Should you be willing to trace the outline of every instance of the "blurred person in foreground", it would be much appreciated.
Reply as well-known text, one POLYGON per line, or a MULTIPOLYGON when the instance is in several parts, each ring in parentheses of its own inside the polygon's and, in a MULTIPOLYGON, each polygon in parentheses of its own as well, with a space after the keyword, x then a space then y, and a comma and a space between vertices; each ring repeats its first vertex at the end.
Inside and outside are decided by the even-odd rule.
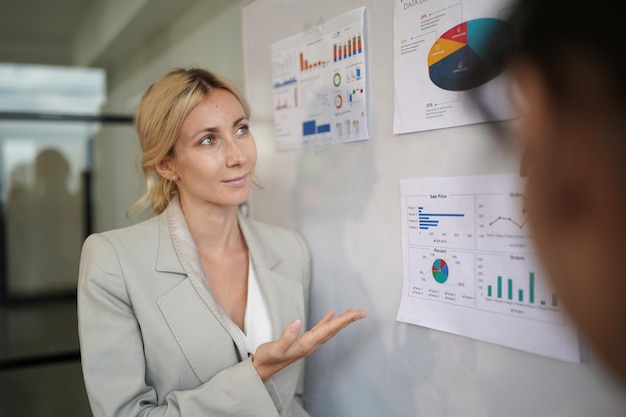
POLYGON ((522 0, 516 2, 509 19, 515 33, 515 43, 503 49, 492 51, 505 65, 512 82, 511 97, 519 118, 513 124, 522 149, 520 172, 526 178, 525 207, 539 256, 553 286, 563 299, 565 307, 592 348, 612 375, 626 385, 626 54, 624 50, 626 8, 618 2, 603 2, 600 15, 591 11, 589 2, 578 0, 522 0))
POLYGON ((80 266, 78 290, 78 310, 81 357, 85 383, 94 417, 167 416, 175 417, 232 416, 308 417, 300 401, 303 390, 303 359, 351 323, 365 317, 365 312, 349 308, 337 318, 331 310, 310 330, 305 332, 311 271, 310 249, 298 232, 249 219, 237 209, 246 200, 253 180, 257 157, 254 137, 249 127, 249 109, 245 100, 229 81, 204 69, 174 69, 151 85, 141 99, 135 120, 142 152, 142 166, 146 179, 146 194, 131 208, 149 208, 156 216, 129 227, 91 235, 84 243, 80 266))

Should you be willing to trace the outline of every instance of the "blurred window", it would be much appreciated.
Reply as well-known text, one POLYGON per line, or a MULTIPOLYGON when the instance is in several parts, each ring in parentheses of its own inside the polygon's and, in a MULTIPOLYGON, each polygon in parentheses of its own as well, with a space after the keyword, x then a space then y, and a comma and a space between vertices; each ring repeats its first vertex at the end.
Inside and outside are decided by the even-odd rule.
POLYGON ((38 65, 0 64, 0 199, 3 219, 2 236, 4 259, 0 281, 3 299, 16 299, 53 296, 75 293, 80 249, 89 229, 89 203, 90 141, 102 128, 98 118, 106 97, 106 82, 104 70, 94 68, 56 67, 38 65))

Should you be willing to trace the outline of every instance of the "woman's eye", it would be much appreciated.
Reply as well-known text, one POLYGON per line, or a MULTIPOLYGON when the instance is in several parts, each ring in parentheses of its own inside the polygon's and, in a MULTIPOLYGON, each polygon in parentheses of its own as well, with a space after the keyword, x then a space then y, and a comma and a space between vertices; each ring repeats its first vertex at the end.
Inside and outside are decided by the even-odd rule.
POLYGON ((215 139, 213 137, 209 136, 202 138, 200 144, 203 145, 211 145, 215 143, 215 139))
POLYGON ((240 135, 244 135, 249 132, 249 127, 246 125, 241 125, 237 130, 237 134, 240 135))

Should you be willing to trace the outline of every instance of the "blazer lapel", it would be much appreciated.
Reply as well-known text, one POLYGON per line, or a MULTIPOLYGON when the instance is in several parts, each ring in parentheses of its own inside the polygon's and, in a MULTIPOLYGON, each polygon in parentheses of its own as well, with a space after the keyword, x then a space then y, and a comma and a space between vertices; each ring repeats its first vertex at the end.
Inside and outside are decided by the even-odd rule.
POLYGON ((302 286, 297 282, 278 273, 279 266, 282 260, 280 255, 273 250, 260 236, 253 221, 240 214, 239 223, 248 247, 253 266, 257 275, 260 287, 267 304, 272 320, 272 329, 274 340, 278 339, 290 321, 304 318, 304 306, 302 301, 302 286))
MULTIPOLYGON (((280 255, 271 247, 272 243, 279 245, 285 242, 274 242, 270 236, 261 237, 261 232, 255 222, 241 215, 239 219, 240 227, 248 246, 249 252, 259 285, 267 305, 272 322, 272 331, 273 339, 277 340, 290 322, 295 319, 301 319, 304 325, 305 314, 304 309, 303 289, 301 283, 291 277, 287 277, 281 273, 282 260, 280 255)), ((301 361, 282 370, 265 383, 268 391, 276 403, 284 403, 285 399, 291 399, 300 383, 297 379, 297 374, 303 370, 304 362, 301 361)))
POLYGON ((227 366, 233 365, 241 360, 233 342, 232 336, 218 320, 212 315, 203 299, 198 296, 197 290, 190 279, 185 279, 156 301, 181 350, 183 351, 188 363, 200 381, 206 382, 227 366))
POLYGON ((159 305, 174 335, 199 379, 206 382, 215 372, 214 365, 223 367, 234 358, 235 362, 248 356, 244 339, 241 332, 213 297, 199 259, 198 253, 188 228, 177 197, 170 202, 163 214, 160 235, 159 254, 157 262, 157 268, 164 271, 185 273, 188 278, 158 300, 159 305), (208 351, 214 359, 207 360, 208 351))
POLYGON ((168 272, 172 273, 185 274, 185 270, 182 266, 175 249, 168 225, 168 215, 166 211, 159 216, 159 238, 157 251, 156 263, 155 267, 158 272, 168 272))

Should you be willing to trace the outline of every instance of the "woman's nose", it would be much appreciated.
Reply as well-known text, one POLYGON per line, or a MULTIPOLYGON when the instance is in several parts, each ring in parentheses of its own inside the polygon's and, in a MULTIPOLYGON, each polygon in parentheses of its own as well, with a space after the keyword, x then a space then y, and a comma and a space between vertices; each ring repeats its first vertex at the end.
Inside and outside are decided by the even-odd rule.
POLYGON ((247 160, 247 156, 246 154, 239 144, 236 139, 230 139, 227 141, 226 158, 226 162, 227 166, 234 166, 244 164, 247 160))

